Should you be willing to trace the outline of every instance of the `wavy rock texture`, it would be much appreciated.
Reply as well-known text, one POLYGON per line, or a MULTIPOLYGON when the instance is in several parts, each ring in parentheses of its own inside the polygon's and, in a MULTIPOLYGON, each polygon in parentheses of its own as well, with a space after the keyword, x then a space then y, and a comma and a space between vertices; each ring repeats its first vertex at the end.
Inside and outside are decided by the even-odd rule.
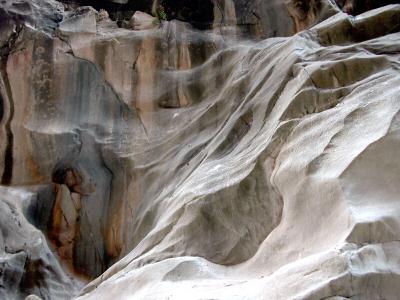
MULTIPOLYGON (((7 299, 34 299, 34 295, 46 299, 398 299, 400 277, 400 208, 398 204, 400 167, 397 157, 400 147, 400 5, 388 5, 354 17, 342 12, 332 1, 216 1, 194 7, 183 1, 180 5, 194 10, 188 16, 177 10, 179 1, 162 2, 169 16, 175 12, 182 20, 162 21, 145 30, 124 29, 114 20, 79 1, 65 4, 51 0, 13 1, 0 4, 1 77, 0 86, 0 174, 0 297, 7 299), (212 7, 212 17, 189 25, 184 17, 202 15, 212 7)), ((109 11, 112 18, 124 12, 109 11)), ((121 8, 131 3, 118 1, 121 8)))

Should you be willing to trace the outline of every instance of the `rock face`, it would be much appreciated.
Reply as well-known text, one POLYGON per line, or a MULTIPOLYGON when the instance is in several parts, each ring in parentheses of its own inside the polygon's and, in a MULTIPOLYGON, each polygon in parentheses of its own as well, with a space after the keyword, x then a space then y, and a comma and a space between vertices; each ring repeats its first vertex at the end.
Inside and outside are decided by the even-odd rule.
POLYGON ((132 16, 132 17, 130 21, 131 28, 135 30, 141 30, 150 29, 154 28, 158 26, 160 22, 157 18, 145 13, 138 11, 132 16))
MULTIPOLYGON (((232 0, 218 1, 91 1, 11 0, 0 4, 0 298, 15 299, 193 299, 398 299, 400 277, 400 208, 398 204, 400 167, 397 157, 400 149, 400 5, 391 5, 378 8, 354 17, 340 10, 351 12, 343 1, 254 1, 232 0), (120 28, 121 22, 127 22, 135 12, 132 29, 120 28), (167 20, 157 20, 149 14, 160 15, 161 8, 167 20)), ((364 7, 354 2, 353 11, 363 11, 378 6, 372 2, 364 7)))
POLYGON ((44 187, 26 188, 22 189, 1 187, 0 205, 1 209, 0 220, 1 224, 0 241, 2 247, 0 249, 0 280, 1 284, 0 295, 0 299, 23 299, 30 295, 40 296, 40 299, 68 299, 78 292, 79 288, 83 286, 83 282, 76 273, 72 279, 72 274, 67 275, 47 244, 45 236, 36 228, 31 224, 37 224, 38 218, 36 207, 41 198, 36 195, 49 193, 49 188, 44 187))

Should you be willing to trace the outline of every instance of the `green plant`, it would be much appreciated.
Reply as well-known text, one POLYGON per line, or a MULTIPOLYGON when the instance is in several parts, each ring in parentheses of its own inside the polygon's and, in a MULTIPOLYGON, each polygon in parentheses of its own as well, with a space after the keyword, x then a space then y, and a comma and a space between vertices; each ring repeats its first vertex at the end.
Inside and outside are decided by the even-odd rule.
POLYGON ((167 19, 167 15, 165 11, 163 6, 161 4, 157 9, 157 16, 160 21, 166 21, 167 19))

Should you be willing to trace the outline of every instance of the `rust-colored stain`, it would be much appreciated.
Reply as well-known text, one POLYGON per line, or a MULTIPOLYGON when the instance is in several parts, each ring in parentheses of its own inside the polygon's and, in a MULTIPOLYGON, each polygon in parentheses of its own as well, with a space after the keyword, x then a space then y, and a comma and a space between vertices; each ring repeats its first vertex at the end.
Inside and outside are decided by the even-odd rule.
POLYGON ((74 258, 74 248, 80 227, 79 218, 81 206, 80 203, 80 195, 68 192, 67 195, 63 191, 62 185, 55 183, 54 187, 56 198, 53 206, 48 235, 50 240, 55 247, 60 258, 70 272, 84 280, 90 280, 89 276, 82 274, 75 269, 74 258), (72 201, 75 209, 75 213, 71 218, 71 214, 68 218, 63 210, 63 201, 72 201), (65 196, 68 196, 66 199, 65 196))
POLYGON ((120 223, 124 220, 120 217, 122 215, 120 214, 115 214, 112 218, 111 223, 109 227, 106 231, 105 238, 107 256, 113 259, 118 258, 122 250, 123 244, 121 232, 122 224, 120 223))
POLYGON ((46 179, 40 171, 40 168, 36 161, 29 155, 27 159, 26 160, 26 165, 33 182, 34 183, 40 183, 45 182, 46 179))

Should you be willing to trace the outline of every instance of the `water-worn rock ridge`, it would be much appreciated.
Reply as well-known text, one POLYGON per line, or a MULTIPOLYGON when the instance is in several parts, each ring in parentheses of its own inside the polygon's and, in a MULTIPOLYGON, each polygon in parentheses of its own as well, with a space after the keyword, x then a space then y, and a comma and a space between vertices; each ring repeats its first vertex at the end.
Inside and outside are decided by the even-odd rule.
POLYGON ((13 299, 116 299, 394 299, 398 296, 400 207, 398 203, 400 166, 396 157, 400 146, 399 124, 400 96, 400 5, 379 6, 376 2, 335 1, 191 1, 97 1, 12 0, 0 3, 0 207, 0 298, 13 299), (160 17, 161 6, 166 18, 160 17))

